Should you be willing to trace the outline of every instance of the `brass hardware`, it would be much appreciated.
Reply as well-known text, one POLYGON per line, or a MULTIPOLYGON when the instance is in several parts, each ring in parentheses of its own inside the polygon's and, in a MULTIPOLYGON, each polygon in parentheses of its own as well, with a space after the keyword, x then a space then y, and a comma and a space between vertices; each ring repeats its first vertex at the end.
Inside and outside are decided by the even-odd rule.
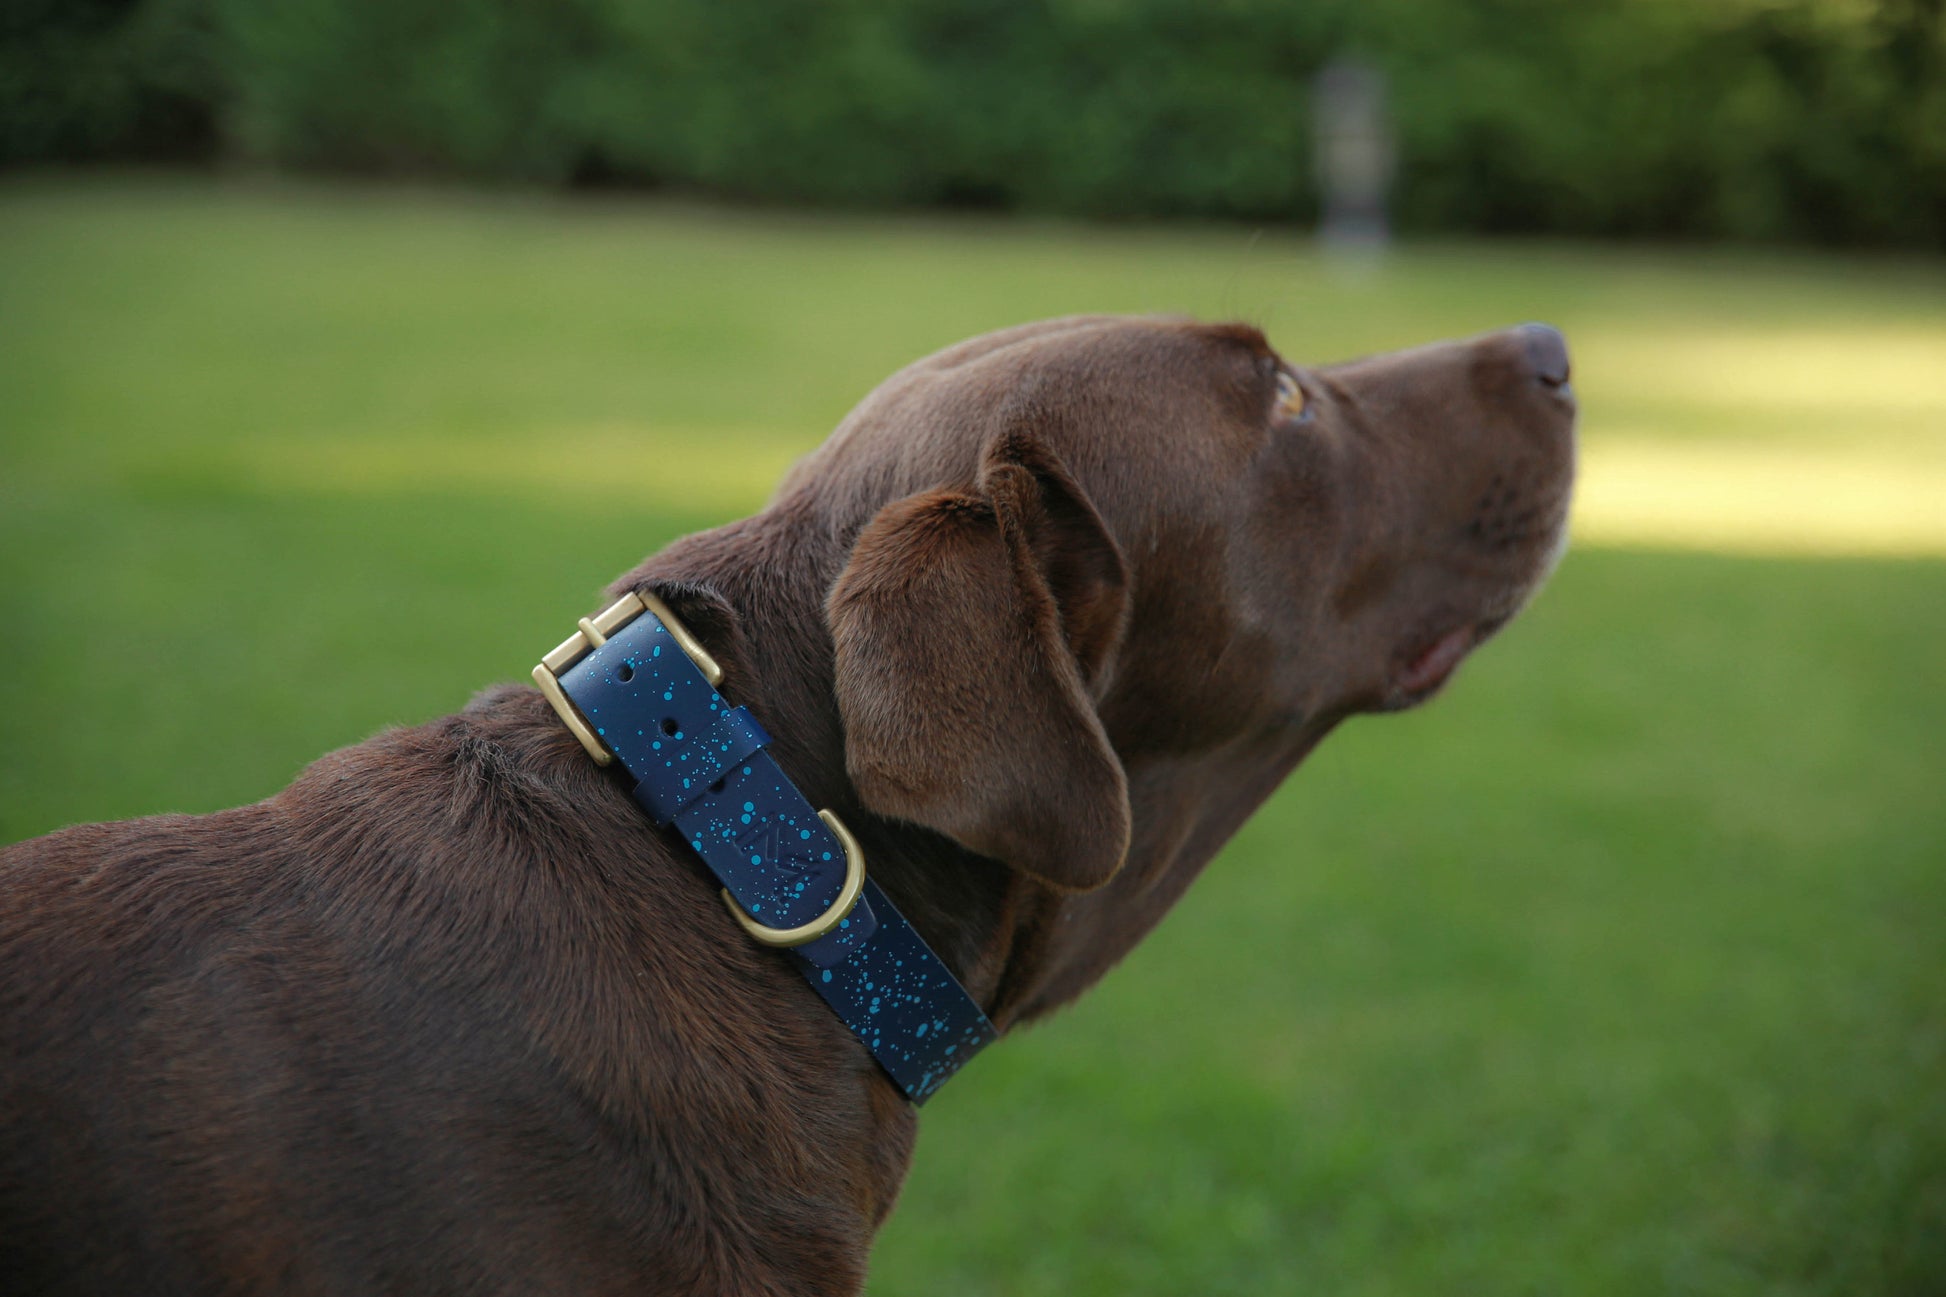
POLYGON ((833 905, 821 915, 807 923, 791 929, 778 929, 765 926, 750 917, 725 889, 721 894, 732 915, 751 937, 762 944, 775 947, 792 947, 805 944, 830 933, 852 912, 861 893, 866 874, 862 850, 839 818, 829 810, 821 809, 816 813, 838 839, 844 849, 847 865, 845 883, 833 905))
POLYGON ((655 614, 686 654, 704 675, 712 688, 720 687, 724 674, 721 667, 680 619, 654 594, 644 592, 638 596, 647 609, 655 614))
POLYGON ((534 680, 563 722, 597 764, 603 766, 611 764, 613 757, 574 709, 562 690, 555 675, 543 665, 537 665, 532 674, 534 680))
MULTIPOLYGON (((577 632, 545 655, 532 672, 533 679, 561 719, 598 765, 607 766, 615 759, 563 692, 558 677, 644 611, 653 612, 714 689, 722 684, 723 669, 661 599, 646 592, 631 592, 590 618, 579 618, 577 632)), ((857 905, 866 876, 862 850, 839 818, 829 810, 818 810, 817 814, 839 841, 846 855, 846 878, 837 900, 821 916, 789 930, 766 927, 748 916, 726 889, 721 893, 733 916, 754 940, 773 947, 792 947, 806 944, 835 930, 857 905)))
POLYGON ((578 631, 543 657, 531 673, 537 685, 569 729, 597 764, 607 766, 614 758, 575 709, 560 686, 558 676, 646 610, 653 612, 714 688, 721 684, 723 669, 661 599, 650 593, 631 592, 592 617, 578 619, 578 631))

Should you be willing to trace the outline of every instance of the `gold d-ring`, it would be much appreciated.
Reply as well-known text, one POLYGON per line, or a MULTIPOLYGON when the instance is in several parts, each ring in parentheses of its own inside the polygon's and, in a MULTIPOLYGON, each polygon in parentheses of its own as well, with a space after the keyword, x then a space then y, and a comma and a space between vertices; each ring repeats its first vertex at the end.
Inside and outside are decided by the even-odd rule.
POLYGON ((805 944, 830 933, 850 914, 862 892, 865 876, 865 866, 862 850, 838 817, 829 810, 821 809, 816 813, 838 839, 844 849, 847 865, 845 882, 837 899, 823 914, 803 925, 787 929, 770 928, 757 922, 740 907, 727 889, 722 891, 723 898, 731 913, 750 936, 760 943, 775 947, 792 947, 805 944))

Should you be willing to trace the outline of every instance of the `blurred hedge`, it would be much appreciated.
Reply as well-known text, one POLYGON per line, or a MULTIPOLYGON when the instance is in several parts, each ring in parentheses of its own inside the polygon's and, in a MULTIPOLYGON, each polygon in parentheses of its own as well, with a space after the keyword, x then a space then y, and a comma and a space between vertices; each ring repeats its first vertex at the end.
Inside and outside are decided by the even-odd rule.
POLYGON ((1946 246, 1946 0, 1321 0, 253 0, 0 0, 0 165, 97 158, 213 157, 334 171, 440 173, 531 182, 665 184, 757 198, 855 206, 966 205, 1098 215, 1194 215, 1309 220, 1317 209, 1309 140, 1309 81, 1334 54, 1355 53, 1389 73, 1401 164, 1396 210, 1401 224, 1417 230, 1683 235, 1946 246))

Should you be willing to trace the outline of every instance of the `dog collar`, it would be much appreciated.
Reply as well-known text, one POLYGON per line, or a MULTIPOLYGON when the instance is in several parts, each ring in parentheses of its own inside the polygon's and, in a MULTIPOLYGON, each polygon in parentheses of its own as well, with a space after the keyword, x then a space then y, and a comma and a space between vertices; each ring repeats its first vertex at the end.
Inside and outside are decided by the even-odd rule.
POLYGON ((535 667, 533 677, 560 717, 598 765, 618 761, 635 781, 634 797, 659 827, 677 829, 722 886, 724 900, 744 931, 761 944, 780 948, 913 1103, 921 1103, 998 1033, 966 990, 867 874, 862 851, 834 812, 815 809, 766 751, 772 739, 745 706, 732 707, 716 690, 723 672, 703 647, 655 595, 631 593, 590 619, 535 667))

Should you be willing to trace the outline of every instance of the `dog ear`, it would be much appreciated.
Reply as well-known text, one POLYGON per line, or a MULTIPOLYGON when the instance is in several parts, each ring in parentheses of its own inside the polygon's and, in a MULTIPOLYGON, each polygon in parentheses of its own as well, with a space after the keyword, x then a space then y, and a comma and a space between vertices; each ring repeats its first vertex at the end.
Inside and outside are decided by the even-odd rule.
POLYGON ((1122 555, 1090 502, 1055 456, 1027 437, 1010 434, 988 448, 974 492, 929 490, 886 505, 860 535, 826 605, 836 653, 836 697, 845 728, 848 771, 868 809, 936 829, 972 850, 1014 866, 1061 891, 1086 891, 1108 882, 1123 861, 1131 832, 1126 778, 1095 709, 1127 619, 1128 577, 1122 555))

